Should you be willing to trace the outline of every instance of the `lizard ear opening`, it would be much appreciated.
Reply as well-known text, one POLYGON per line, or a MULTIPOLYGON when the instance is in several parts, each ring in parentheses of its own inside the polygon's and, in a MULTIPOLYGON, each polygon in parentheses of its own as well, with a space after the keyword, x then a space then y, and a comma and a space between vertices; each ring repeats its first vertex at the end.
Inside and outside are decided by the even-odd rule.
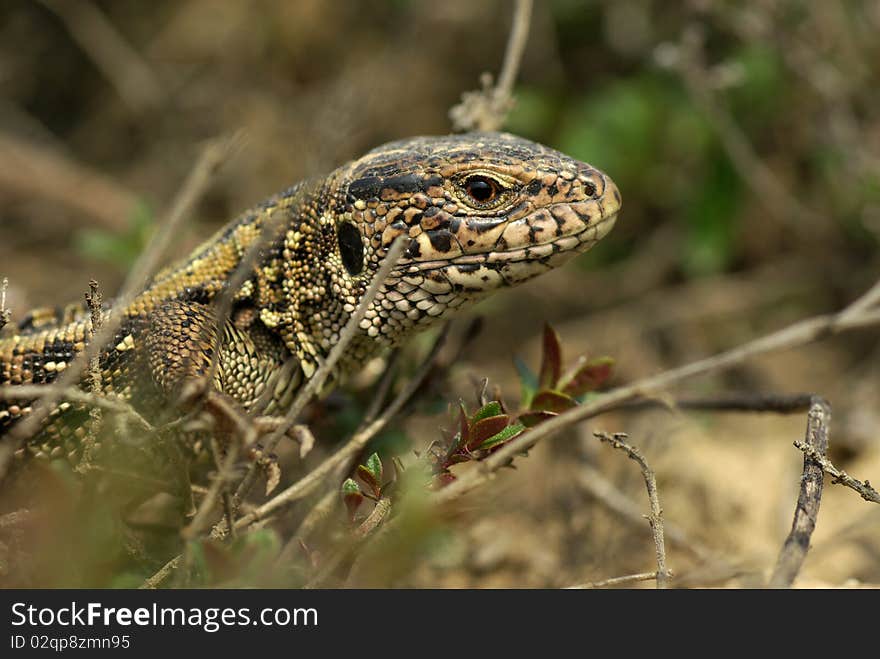
POLYGON ((354 276, 359 274, 363 270, 364 264, 364 247, 360 232, 354 224, 350 222, 342 222, 337 229, 337 235, 341 259, 344 266, 350 275, 354 276))

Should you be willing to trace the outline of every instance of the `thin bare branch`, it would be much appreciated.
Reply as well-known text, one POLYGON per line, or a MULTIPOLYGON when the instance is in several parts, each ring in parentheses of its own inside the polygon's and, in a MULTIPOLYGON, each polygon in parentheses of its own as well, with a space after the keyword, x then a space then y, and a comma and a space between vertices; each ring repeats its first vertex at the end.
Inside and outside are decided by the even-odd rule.
POLYGON ((867 480, 861 481, 852 477, 843 470, 838 468, 824 455, 811 445, 797 439, 793 445, 800 450, 809 458, 820 465, 825 473, 832 477, 832 483, 844 485, 858 493, 865 501, 880 504, 880 493, 867 480))
MULTIPOLYGON (((101 408, 97 406, 92 406, 89 411, 90 420, 86 436, 83 441, 82 452, 82 457, 76 468, 81 474, 91 469, 93 456, 102 422, 101 408)), ((94 340, 95 335, 100 329, 103 321, 102 296, 98 289, 98 282, 90 279, 89 286, 89 292, 84 295, 90 314, 90 324, 88 328, 89 341, 94 340)), ((93 395, 98 396, 102 395, 102 377, 100 360, 97 355, 90 360, 88 369, 90 390, 93 395)))
POLYGON ((138 52, 122 35, 102 11, 89 0, 82 0, 73 3, 54 0, 38 0, 59 17, 73 38, 92 60, 97 68, 114 87, 122 100, 135 112, 145 112, 161 104, 165 96, 162 85, 152 69, 138 52))
POLYGON ((655 475, 641 452, 635 447, 624 441, 628 436, 623 433, 617 433, 613 435, 603 432, 594 432, 594 436, 603 442, 609 443, 612 447, 623 451, 639 465, 645 482, 650 504, 651 513, 647 518, 650 524, 655 545, 657 568, 657 589, 667 589, 671 575, 666 566, 666 558, 662 511, 660 504, 655 475))
MULTIPOLYGON (((647 572, 611 578, 600 581, 586 583, 568 587, 567 589, 595 589, 608 588, 627 585, 644 581, 648 581, 658 579, 658 588, 659 586, 659 572, 647 572)), ((671 573, 666 574, 671 575, 671 573)))
POLYGON ((682 410, 732 412, 746 412, 788 414, 802 413, 809 409, 813 395, 804 393, 790 394, 769 394, 753 392, 735 392, 697 398, 678 398, 671 401, 661 398, 635 400, 619 407, 628 411, 637 411, 663 408, 682 410))
POLYGON ((47 389, 57 390, 58 401, 67 401, 100 408, 104 410, 126 416, 144 430, 150 432, 154 430, 153 426, 130 405, 124 400, 103 395, 97 395, 87 392, 75 387, 62 388, 57 385, 10 385, 0 386, 0 400, 33 400, 46 393, 47 389))
POLYGON ((157 589, 173 574, 180 564, 183 556, 179 555, 170 560, 158 571, 144 582, 139 589, 157 589))
POLYGON ((140 204, 138 196, 102 173, 48 145, 35 143, 9 134, 0 134, 0 188, 22 199, 47 199, 85 216, 105 229, 115 231, 122 231, 128 228, 128 221, 140 204))
POLYGON ((363 547, 366 540, 370 538, 387 518, 391 511, 391 499, 384 497, 378 501, 368 517, 354 530, 352 540, 340 548, 331 556, 326 559, 318 572, 303 588, 312 589, 321 587, 346 560, 355 555, 363 547))
MULTIPOLYGON (((805 454, 801 485, 791 530, 784 543, 769 583, 770 587, 790 587, 799 572, 808 551, 811 537, 817 521, 823 487, 823 466, 809 455, 805 454)), ((805 440, 807 445, 822 457, 826 455, 828 444, 828 428, 831 418, 830 405, 824 400, 816 396, 809 412, 805 440)))
POLYGON ((532 10, 532 0, 517 0, 501 72, 497 84, 493 86, 492 74, 484 73, 481 77, 482 89, 463 93, 459 104, 450 109, 449 116, 453 123, 454 130, 463 131, 475 130, 490 131, 498 130, 505 122, 514 102, 512 92, 521 61, 528 35, 532 10))
POLYGON ((683 35, 674 64, 681 74, 686 87, 695 104, 700 108, 714 129, 741 178, 752 188, 759 202, 764 204, 778 219, 801 230, 805 221, 814 227, 822 224, 824 219, 820 214, 804 206, 785 186, 756 153, 742 130, 726 108, 717 102, 705 68, 703 51, 705 35, 700 27, 693 25, 683 35))
POLYGON ((8 278, 4 277, 0 282, 0 331, 10 321, 11 311, 6 306, 6 299, 9 283, 8 278))

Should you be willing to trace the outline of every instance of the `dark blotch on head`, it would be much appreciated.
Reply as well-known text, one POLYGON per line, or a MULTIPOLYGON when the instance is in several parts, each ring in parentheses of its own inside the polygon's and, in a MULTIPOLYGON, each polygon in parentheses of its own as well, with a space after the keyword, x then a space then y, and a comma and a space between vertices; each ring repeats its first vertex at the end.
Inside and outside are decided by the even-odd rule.
POLYGON ((389 188, 401 193, 411 193, 423 190, 424 178, 411 174, 406 174, 387 178, 382 181, 384 188, 389 188))
POLYGON ((543 188, 542 182, 538 179, 535 179, 529 183, 525 190, 528 195, 533 196, 539 195, 543 188))
POLYGON ((452 235, 447 230, 439 230, 437 231, 430 231, 426 232, 433 248, 440 252, 448 252, 451 248, 452 235))
POLYGON ((374 177, 364 177, 351 182, 348 191, 350 195, 357 199, 366 200, 374 197, 378 197, 383 186, 382 178, 374 177))

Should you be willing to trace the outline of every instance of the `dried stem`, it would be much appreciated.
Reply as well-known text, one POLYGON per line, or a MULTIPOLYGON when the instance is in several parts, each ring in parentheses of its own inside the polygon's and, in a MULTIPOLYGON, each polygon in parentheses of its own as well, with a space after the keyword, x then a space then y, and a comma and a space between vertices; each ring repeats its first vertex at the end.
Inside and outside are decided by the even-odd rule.
MULTIPOLYGON (((805 454, 803 472, 800 489, 791 530, 785 541, 769 583, 771 587, 790 587, 799 572, 808 551, 811 537, 817 520, 823 487, 823 466, 809 454, 805 454)), ((805 442, 817 455, 824 457, 828 446, 828 427, 831 417, 830 405, 824 400, 816 396, 809 410, 805 442)))
POLYGON ((368 517, 353 531, 353 537, 351 541, 325 560, 323 565, 319 571, 303 588, 307 589, 319 588, 337 570, 342 563, 357 552, 387 518, 391 511, 391 499, 384 497, 378 501, 368 517))
MULTIPOLYGON (((87 434, 83 441, 83 448, 82 457, 77 467, 77 472, 84 473, 92 467, 92 460, 102 423, 101 407, 94 406, 89 409, 90 421, 87 434)), ((89 341, 92 341, 101 327, 103 318, 102 305, 102 297, 98 289, 98 282, 90 279, 89 286, 89 292, 85 294, 85 300, 90 313, 90 324, 88 330, 89 341)), ((102 378, 100 360, 96 354, 89 362, 89 384, 91 393, 97 397, 102 395, 102 378)))
POLYGON ((621 406, 625 411, 639 411, 665 407, 674 410, 716 411, 723 412, 746 412, 788 414, 805 412, 809 409, 813 395, 804 393, 790 394, 770 394, 751 392, 735 392, 714 396, 695 398, 680 398, 670 401, 661 398, 636 400, 621 406))
POLYGON ((140 589, 156 589, 170 577, 178 567, 183 559, 182 555, 178 555, 170 560, 158 571, 144 582, 140 587, 140 589))
POLYGON ((6 299, 9 283, 8 278, 4 277, 0 282, 0 331, 9 322, 11 314, 10 310, 6 306, 6 299))
POLYGON ((75 387, 61 388, 54 385, 12 385, 0 386, 0 400, 32 400, 46 394, 47 389, 57 390, 58 401, 67 401, 100 408, 107 411, 123 415, 135 423, 144 430, 150 432, 154 430, 153 426, 130 405, 124 400, 103 395, 97 395, 87 392, 75 387))
POLYGON ((597 589, 615 587, 644 581, 648 581, 657 579, 659 587, 660 572, 647 572, 611 578, 600 581, 587 583, 568 587, 568 589, 597 589))
POLYGON ((819 451, 808 443, 798 440, 794 442, 794 446, 803 452, 809 458, 820 465, 823 471, 832 477, 832 483, 841 484, 855 491, 866 501, 880 504, 880 493, 867 480, 861 481, 852 477, 844 471, 838 468, 819 451))
POLYGON ((140 204, 137 196, 102 173, 66 155, 57 148, 43 144, 39 144, 8 134, 0 133, 0 189, 24 199, 47 199, 66 207, 111 231, 125 231, 128 227, 128 221, 140 204))
POLYGON ((122 35, 96 5, 87 0, 72 3, 54 0, 39 1, 59 17, 73 38, 92 60, 98 69, 117 91, 120 97, 132 110, 140 112, 149 110, 159 105, 164 100, 164 92, 159 79, 144 59, 122 35))
POLYGON ((645 481, 652 513, 647 518, 651 527, 655 545, 657 565, 658 569, 656 575, 658 589, 667 588, 671 575, 666 566, 666 558, 662 511, 659 500, 655 474, 640 451, 635 447, 623 441, 628 436, 623 433, 617 433, 613 435, 603 432, 595 432, 594 434, 600 441, 609 443, 613 448, 625 451, 631 459, 638 463, 645 481))
POLYGON ((498 84, 493 87, 491 74, 485 72, 481 77, 482 89, 463 93, 461 102, 450 109, 449 114, 455 130, 462 131, 476 130, 487 131, 498 130, 505 122, 514 104, 512 92, 528 36, 532 9, 532 0, 517 0, 501 72, 498 79, 498 84))
POLYGON ((822 216, 800 203, 779 180, 773 172, 759 157, 743 132, 727 109, 716 101, 703 61, 703 49, 704 33, 695 26, 685 32, 680 49, 681 56, 678 67, 690 96, 713 126, 732 163, 744 181, 751 187, 759 201, 767 206, 775 216, 789 225, 802 230, 805 221, 815 227, 823 222, 822 216))
MULTIPOLYGON (((644 529, 644 517, 642 513, 643 508, 624 493, 618 488, 596 468, 586 464, 579 467, 577 483, 586 493, 593 497, 606 508, 637 529, 644 529)), ((682 529, 667 521, 664 525, 665 538, 674 546, 687 552, 703 562, 713 562, 717 560, 712 551, 692 538, 682 529)))

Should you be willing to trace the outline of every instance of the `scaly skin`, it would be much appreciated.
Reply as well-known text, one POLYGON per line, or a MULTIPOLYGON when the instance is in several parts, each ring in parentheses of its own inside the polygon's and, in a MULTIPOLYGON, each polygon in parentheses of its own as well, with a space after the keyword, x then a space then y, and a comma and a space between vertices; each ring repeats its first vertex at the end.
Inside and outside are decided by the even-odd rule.
MULTIPOLYGON (((239 217, 181 262, 159 273, 126 310, 120 331, 101 356, 103 395, 122 397, 140 409, 169 403, 182 382, 207 372, 215 350, 220 351, 213 387, 233 398, 249 414, 282 412, 329 351, 396 237, 406 234, 411 241, 371 305, 337 373, 337 380, 383 349, 397 345, 422 328, 502 287, 516 285, 562 264, 591 247, 613 227, 621 202, 615 183, 599 170, 538 144, 506 134, 476 133, 444 137, 420 137, 389 143, 340 168, 315 185, 294 186, 239 217), (263 246, 244 285, 234 292, 233 314, 215 339, 213 303, 256 240, 263 246)), ((89 333, 85 313, 55 316, 35 312, 15 336, 0 340, 0 385, 51 383, 85 344, 89 333)), ((45 431, 26 449, 32 453, 77 460, 79 427, 73 437, 45 431)), ((28 403, 0 401, 0 436, 30 410, 28 403)), ((74 409, 65 403, 49 426, 74 409)))

